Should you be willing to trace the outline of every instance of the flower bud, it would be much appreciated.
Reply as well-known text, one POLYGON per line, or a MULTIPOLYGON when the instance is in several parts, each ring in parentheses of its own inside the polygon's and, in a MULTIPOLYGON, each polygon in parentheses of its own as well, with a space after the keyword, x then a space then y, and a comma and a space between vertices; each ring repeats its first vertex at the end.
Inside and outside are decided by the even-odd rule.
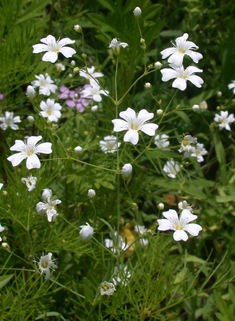
POLYGON ((78 99, 79 97, 77 93, 75 93, 74 96, 75 99, 78 99))
POLYGON ((10 251, 10 247, 8 243, 4 242, 3 241, 2 246, 6 251, 10 251))
POLYGON ((162 109, 158 109, 157 111, 157 115, 160 116, 163 114, 163 110, 162 109))
POLYGON ((122 171, 121 172, 123 177, 125 178, 129 177, 132 173, 132 166, 129 162, 128 164, 126 164, 122 167, 122 171))
POLYGON ((73 76, 71 73, 67 76, 70 78, 74 77, 73 76))
POLYGON ((163 203, 159 203, 158 206, 159 209, 162 210, 164 209, 164 204, 163 203))
POLYGON ((98 106, 96 105, 92 107, 91 106, 91 110, 92 112, 96 112, 98 110, 98 106))
POLYGON ((82 152, 82 147, 81 146, 77 146, 77 148, 76 146, 74 150, 76 154, 81 154, 82 152))
POLYGON ((78 73, 80 69, 78 68, 80 67, 75 67, 73 70, 74 73, 78 73))
POLYGON ((29 123, 33 123, 34 121, 34 117, 32 116, 28 116, 27 119, 29 123))
POLYGON ((162 67, 162 63, 158 61, 157 62, 156 61, 154 65, 156 69, 160 69, 162 67))
POLYGON ((86 221, 86 225, 84 225, 80 226, 81 230, 79 233, 83 242, 88 242, 91 238, 94 232, 94 230, 86 221))
POLYGON ((192 111, 196 111, 195 112, 199 110, 200 109, 199 105, 193 105, 192 109, 194 110, 192 111))
POLYGON ((83 32, 82 31, 82 30, 81 26, 77 24, 78 25, 74 25, 74 30, 79 33, 83 32))
POLYGON ((147 82, 147 84, 146 82, 144 86, 145 88, 146 89, 150 89, 152 87, 151 83, 147 82))
POLYGON ((26 91, 26 95, 27 95, 29 99, 33 99, 35 97, 36 93, 34 88, 32 87, 34 86, 28 85, 26 91))
POLYGON ((76 64, 74 60, 73 60, 69 63, 73 66, 77 65, 76 64))
POLYGON ((217 96, 220 97, 222 96, 222 92, 220 91, 218 91, 217 96))
POLYGON ((134 16, 139 17, 140 16, 142 12, 140 8, 138 7, 136 7, 133 11, 134 16))
POLYGON ((96 194, 95 190, 91 189, 89 189, 88 192, 88 196, 89 198, 93 198, 97 195, 96 194))

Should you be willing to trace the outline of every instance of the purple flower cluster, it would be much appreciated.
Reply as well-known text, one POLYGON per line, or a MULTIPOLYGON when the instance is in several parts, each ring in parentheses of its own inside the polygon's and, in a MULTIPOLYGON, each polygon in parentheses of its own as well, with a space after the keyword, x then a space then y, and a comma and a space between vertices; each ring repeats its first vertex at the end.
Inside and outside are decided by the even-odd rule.
POLYGON ((89 84, 87 84, 82 87, 78 88, 76 88, 73 90, 69 90, 67 87, 63 86, 60 87, 60 92, 62 93, 57 96, 61 99, 69 99, 66 101, 66 105, 72 108, 73 107, 75 107, 79 112, 83 112, 84 111, 84 107, 87 107, 89 104, 89 100, 85 98, 91 98, 93 97, 89 97, 83 98, 82 90, 92 86, 89 84))

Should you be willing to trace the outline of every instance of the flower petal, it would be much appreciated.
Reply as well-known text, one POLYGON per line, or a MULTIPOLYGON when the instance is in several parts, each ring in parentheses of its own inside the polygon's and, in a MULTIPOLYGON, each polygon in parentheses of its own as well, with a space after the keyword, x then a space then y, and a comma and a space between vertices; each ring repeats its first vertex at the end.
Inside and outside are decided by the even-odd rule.
POLYGON ((171 209, 162 213, 165 218, 171 221, 178 221, 178 215, 176 211, 171 209))
POLYGON ((113 131, 118 132, 125 130, 128 130, 129 128, 129 126, 127 122, 123 120, 118 119, 114 119, 113 121, 112 119, 112 122, 114 125, 113 131))
POLYGON ((170 230, 174 230, 172 226, 172 223, 167 219, 158 219, 157 221, 159 225, 158 230, 163 231, 170 230))
POLYGON ((22 153, 18 153, 13 155, 12 155, 7 158, 7 160, 11 162, 13 167, 14 167, 20 164, 22 160, 24 160, 26 157, 26 155, 22 153))
POLYGON ((67 58, 71 57, 77 52, 72 48, 68 47, 64 47, 60 49, 60 52, 67 58))
POLYGON ((165 69, 161 69, 160 71, 162 74, 162 81, 164 81, 164 82, 178 77, 178 74, 176 70, 169 68, 163 68, 165 69))
POLYGON ((43 143, 39 145, 36 147, 36 151, 34 152, 39 153, 48 154, 52 153, 52 143, 46 142, 47 143, 43 143))
POLYGON ((181 214, 180 219, 181 220, 183 220, 187 222, 187 223, 195 220, 196 218, 197 220, 197 215, 193 215, 188 209, 184 209, 181 214))
POLYGON ((184 229, 186 231, 193 236, 197 236, 202 229, 202 227, 198 224, 190 223, 192 224, 187 224, 184 229))
POLYGON ((54 63, 58 58, 58 54, 57 52, 49 51, 43 55, 42 60, 46 62, 49 62, 54 63))
POLYGON ((192 75, 188 77, 188 80, 196 86, 196 87, 201 88, 203 83, 204 83, 203 79, 200 77, 196 75, 192 75))
POLYGON ((34 168, 40 168, 41 164, 39 160, 39 159, 36 154, 31 154, 33 155, 28 156, 26 162, 26 167, 30 170, 34 168))
POLYGON ((40 44, 35 44, 37 45, 33 45, 33 53, 38 53, 48 51, 49 47, 48 49, 48 45, 40 44))
POLYGON ((150 124, 145 124, 141 126, 140 130, 146 134, 150 136, 154 136, 155 134, 156 129, 157 131, 158 126, 157 124, 149 123, 150 124))
POLYGON ((27 141, 27 145, 36 145, 42 138, 42 136, 40 135, 38 136, 34 136, 28 137, 27 141))
POLYGON ((187 85, 186 79, 181 78, 177 78, 177 80, 176 78, 172 84, 172 87, 175 88, 177 88, 181 90, 182 91, 184 91, 186 89, 187 85))
POLYGON ((129 129, 124 136, 124 140, 125 142, 129 142, 133 144, 134 145, 136 145, 138 143, 139 139, 139 135, 137 131, 132 129, 129 129))
POLYGON ((176 230, 173 235, 173 237, 175 241, 179 241, 181 240, 186 241, 188 240, 188 236, 186 232, 182 230, 176 230))

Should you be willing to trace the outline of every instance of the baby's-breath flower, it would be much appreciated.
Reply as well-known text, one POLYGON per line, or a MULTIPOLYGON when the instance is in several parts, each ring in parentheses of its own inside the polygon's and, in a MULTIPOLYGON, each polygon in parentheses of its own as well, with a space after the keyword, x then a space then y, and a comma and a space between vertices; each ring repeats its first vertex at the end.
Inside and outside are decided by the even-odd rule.
POLYGON ((57 122, 60 117, 61 117, 61 112, 59 111, 63 108, 62 107, 59 103, 55 103, 55 101, 54 99, 50 99, 48 98, 46 102, 42 101, 41 100, 40 107, 42 111, 39 114, 43 117, 48 119, 51 123, 53 121, 57 122))
POLYGON ((167 172, 168 177, 173 178, 175 178, 178 171, 179 173, 180 169, 178 162, 175 162, 171 160, 172 161, 167 161, 163 168, 163 170, 166 174, 167 172))
POLYGON ((179 241, 181 240, 186 241, 188 240, 188 236, 185 231, 186 231, 193 236, 197 236, 202 229, 201 225, 195 224, 187 224, 189 223, 197 218, 197 216, 192 214, 189 210, 185 209, 182 212, 179 218, 178 217, 177 212, 174 210, 170 209, 169 211, 165 212, 163 212, 163 216, 167 219, 158 219, 157 221, 159 225, 158 230, 162 231, 173 230, 175 231, 173 235, 173 237, 175 241, 179 241))
POLYGON ((185 135, 182 140, 180 149, 177 151, 181 152, 179 153, 184 152, 184 157, 190 157, 193 151, 194 151, 194 146, 193 148, 192 144, 196 144, 197 142, 197 138, 193 137, 190 135, 185 135))
POLYGON ((154 138, 154 143, 158 148, 165 149, 166 151, 166 147, 168 147, 170 143, 168 140, 169 136, 165 134, 159 134, 161 135, 156 135, 154 138))
POLYGON ((53 201, 51 199, 52 195, 52 191, 51 190, 46 188, 46 189, 43 190, 42 197, 44 201, 45 202, 41 202, 37 203, 36 208, 37 211, 39 215, 42 215, 47 214, 48 223, 49 222, 54 221, 58 215, 56 208, 56 204, 57 205, 61 203, 61 200, 58 199, 53 201))
POLYGON ((144 226, 139 225, 135 225, 134 229, 135 229, 136 232, 142 235, 146 234, 147 232, 146 227, 144 226))
POLYGON ((178 207, 180 211, 181 209, 181 211, 185 209, 189 210, 192 214, 193 210, 192 212, 192 206, 188 204, 186 200, 182 200, 184 201, 178 203, 178 207))
POLYGON ((94 82, 94 78, 95 79, 97 83, 99 81, 95 78, 98 78, 105 76, 103 74, 99 72, 95 72, 95 68, 93 65, 91 68, 87 68, 87 70, 80 70, 79 74, 80 76, 85 78, 89 80, 89 81, 93 80, 94 82))
POLYGON ((100 86, 93 80, 90 81, 91 86, 88 87, 83 90, 82 89, 82 94, 84 98, 91 98, 95 101, 98 102, 102 101, 102 99, 101 94, 107 96, 109 93, 109 91, 100 89, 100 86))
POLYGON ((59 71, 64 71, 65 70, 65 66, 61 63, 56 63, 56 69, 59 71))
MULTIPOLYGON (((3 232, 4 231, 4 227, 2 227, 1 223, 0 226, 0 232, 3 232)), ((2 239, 0 236, 0 241, 1 243, 2 239)))
POLYGON ((101 149, 105 154, 108 153, 112 153, 116 152, 119 147, 120 147, 121 143, 119 141, 117 144, 117 141, 116 136, 112 135, 111 135, 104 137, 104 140, 101 140, 99 143, 101 149))
POLYGON ((14 112, 10 112, 6 111, 5 113, 5 117, 0 117, 0 121, 3 122, 0 124, 0 128, 3 130, 5 130, 9 127, 13 130, 17 130, 20 128, 14 123, 20 123, 21 121, 19 116, 15 116, 14 118, 14 112))
POLYGON ((228 86, 229 89, 233 89, 233 93, 235 94, 235 80, 232 80, 232 81, 228 86))
POLYGON ((129 282, 130 277, 131 279, 131 274, 128 270, 128 266, 123 266, 121 263, 119 266, 115 266, 114 269, 114 275, 112 279, 113 282, 115 286, 119 283, 120 283, 124 286, 126 286, 129 282))
POLYGON ((36 187, 37 177, 34 177, 31 175, 26 178, 22 178, 21 181, 26 184, 27 187, 29 192, 33 190, 36 187))
POLYGON ((0 190, 1 190, 4 184, 2 183, 0 183, 0 190))
POLYGON ((37 263, 41 272, 41 274, 44 273, 45 275, 45 279, 49 279, 50 277, 50 269, 54 270, 58 266, 52 261, 55 261, 51 259, 52 257, 52 253, 49 252, 48 254, 44 256, 44 255, 41 256, 39 262, 33 261, 37 263))
POLYGON ((52 80, 48 74, 44 75, 40 74, 39 76, 37 75, 35 75, 35 79, 36 78, 39 80, 35 80, 31 82, 34 88, 37 87, 39 87, 39 94, 45 95, 48 96, 52 93, 56 93, 55 92, 57 88, 57 87, 52 80))
POLYGON ((112 283, 104 281, 100 286, 100 294, 102 295, 106 295, 110 296, 113 295, 113 294, 116 290, 115 285, 112 283))
POLYGON ((231 122, 232 124, 235 120, 234 115, 232 114, 228 115, 228 111, 222 111, 221 110, 220 115, 216 114, 215 115, 214 121, 218 123, 219 123, 219 128, 221 131, 224 127, 227 130, 231 131, 230 124, 231 122))
POLYGON ((208 106, 207 102, 206 101, 202 101, 201 103, 200 101, 199 107, 201 111, 203 111, 207 110, 208 106))
POLYGON ((96 112, 98 110, 98 106, 96 105, 94 106, 92 106, 91 109, 92 112, 96 112))
POLYGON ((195 157, 197 158, 197 162, 201 162, 205 159, 202 156, 207 154, 208 153, 204 147, 204 145, 199 143, 197 143, 195 147, 193 149, 191 155, 191 157, 195 157))
POLYGON ((58 58, 58 54, 61 53, 67 58, 69 58, 77 52, 72 48, 66 46, 66 45, 75 43, 75 40, 71 40, 70 38, 65 38, 56 41, 55 37, 51 35, 49 35, 45 38, 40 39, 40 41, 44 44, 39 44, 33 45, 33 53, 38 53, 47 51, 46 52, 41 59, 44 61, 50 61, 51 63, 55 63, 55 62, 58 58))
POLYGON ((122 48, 126 48, 128 45, 127 43, 123 42, 122 42, 116 38, 112 39, 112 40, 108 48, 111 48, 113 50, 114 54, 119 55, 121 46, 122 48))

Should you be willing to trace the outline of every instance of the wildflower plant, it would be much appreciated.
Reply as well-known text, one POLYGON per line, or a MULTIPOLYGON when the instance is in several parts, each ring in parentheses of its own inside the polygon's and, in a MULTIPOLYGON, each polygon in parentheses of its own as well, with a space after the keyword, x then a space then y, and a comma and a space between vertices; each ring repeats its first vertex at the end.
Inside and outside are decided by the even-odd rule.
MULTIPOLYGON (((156 4, 152 1, 99 1, 74 4, 44 1, 28 1, 25 7, 18 1, 9 0, 2 8, 3 25, 0 29, 2 33, 1 56, 2 78, 0 100, 0 147, 1 153, 0 190, 0 231, 1 235, 0 282, 2 306, 1 317, 7 320, 16 318, 20 320, 43 319, 52 316, 61 319, 102 320, 173 320, 190 319, 214 320, 224 303, 218 304, 219 300, 233 299, 233 288, 227 284, 234 281, 233 250, 235 234, 232 222, 234 215, 234 124, 233 108, 234 74, 229 75, 226 84, 214 83, 214 78, 224 75, 212 49, 225 47, 205 38, 210 28, 201 24, 199 13, 205 4, 196 4, 199 10, 193 10, 189 2, 184 6, 195 18, 195 25, 187 18, 181 22, 175 3, 170 5, 179 28, 175 30, 163 0, 156 4), (220 299, 216 291, 223 293, 220 299), (21 164, 26 159, 26 166, 21 164)), ((215 42, 222 41, 219 35, 215 42)))

